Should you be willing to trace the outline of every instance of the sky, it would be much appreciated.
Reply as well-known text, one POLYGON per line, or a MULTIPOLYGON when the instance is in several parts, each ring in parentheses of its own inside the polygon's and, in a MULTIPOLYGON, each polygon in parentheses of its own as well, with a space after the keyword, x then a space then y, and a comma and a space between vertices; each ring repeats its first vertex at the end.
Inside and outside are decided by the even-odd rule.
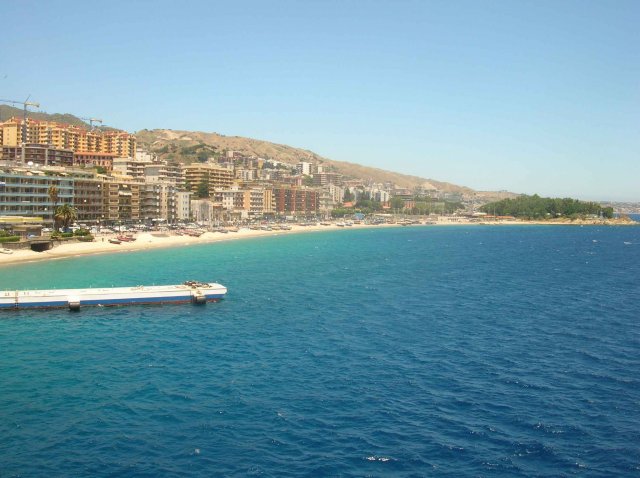
POLYGON ((471 187, 478 190, 496 190, 593 200, 640 201, 640 1, 619 0, 353 1, 127 1, 91 2, 23 0, 3 3, 0 52, 0 98, 23 99, 30 95, 44 111, 103 118, 104 124, 130 131, 158 128, 194 130, 249 137, 306 148, 330 159, 348 161, 471 187))

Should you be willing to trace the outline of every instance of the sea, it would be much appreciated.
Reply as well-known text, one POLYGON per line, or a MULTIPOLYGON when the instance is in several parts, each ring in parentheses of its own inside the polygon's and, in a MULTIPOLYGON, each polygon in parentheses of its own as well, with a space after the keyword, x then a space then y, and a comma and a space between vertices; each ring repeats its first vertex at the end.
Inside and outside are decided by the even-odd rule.
POLYGON ((179 305, 2 312, 0 316, 0 476, 180 477, 185 476, 394 476, 601 477, 640 476, 640 227, 564 226, 414 226, 314 232, 141 252, 88 256, 0 268, 0 289, 173 284, 189 279, 220 282, 230 289, 225 300, 203 306, 179 305))

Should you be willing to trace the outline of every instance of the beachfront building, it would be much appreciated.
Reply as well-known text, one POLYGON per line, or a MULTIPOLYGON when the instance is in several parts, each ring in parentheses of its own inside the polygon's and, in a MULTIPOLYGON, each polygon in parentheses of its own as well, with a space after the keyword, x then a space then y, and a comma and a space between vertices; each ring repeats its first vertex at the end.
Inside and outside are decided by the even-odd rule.
POLYGON ((229 188, 233 184, 234 178, 234 174, 232 169, 224 168, 218 165, 197 163, 182 166, 185 187, 192 193, 197 193, 200 184, 206 184, 210 192, 217 188, 229 188))
POLYGON ((214 202, 220 205, 225 219, 249 219, 260 218, 266 215, 273 214, 274 210, 272 190, 263 188, 243 188, 234 187, 226 189, 214 189, 211 195, 214 202))
POLYGON ((135 157, 136 147, 136 136, 123 131, 115 130, 104 131, 99 129, 88 129, 84 127, 42 120, 27 119, 26 128, 27 136, 23 138, 22 128, 24 120, 23 118, 14 117, 0 124, 2 132, 2 146, 19 146, 24 142, 28 144, 46 144, 59 149, 69 149, 75 152, 97 152, 112 153, 119 157, 135 157))
POLYGON ((219 224, 222 219, 222 209, 220 203, 207 199, 196 199, 191 201, 191 218, 198 223, 210 226, 219 224))
POLYGON ((108 178, 104 183, 102 187, 103 210, 101 219, 106 223, 125 222, 137 221, 141 218, 140 213, 141 197, 140 193, 144 183, 123 177, 121 178, 108 178))
POLYGON ((73 205, 76 209, 77 213, 77 219, 79 223, 86 223, 97 224, 102 220, 103 212, 103 195, 102 190, 105 180, 105 176, 97 175, 92 172, 75 170, 70 173, 73 184, 73 205))
POLYGON ((158 182, 152 183, 147 182, 142 184, 140 189, 141 195, 140 218, 148 221, 152 221, 172 223, 177 219, 176 202, 176 194, 177 192, 175 184, 158 182))
POLYGON ((53 224, 55 208, 63 204, 73 204, 74 190, 74 179, 66 175, 50 175, 41 170, 33 168, 20 168, 4 167, 0 164, 0 216, 11 216, 42 217, 45 223, 53 224), (57 191, 57 198, 50 196, 51 187, 57 191))
POLYGON ((186 221, 191 219, 191 206, 190 208, 191 198, 192 194, 190 192, 180 191, 176 191, 175 195, 176 209, 176 219, 179 221, 186 221))
POLYGON ((300 215, 317 214, 319 210, 320 200, 320 195, 317 190, 301 187, 302 188, 280 186, 273 189, 274 202, 275 206, 275 211, 277 214, 292 215, 300 215))

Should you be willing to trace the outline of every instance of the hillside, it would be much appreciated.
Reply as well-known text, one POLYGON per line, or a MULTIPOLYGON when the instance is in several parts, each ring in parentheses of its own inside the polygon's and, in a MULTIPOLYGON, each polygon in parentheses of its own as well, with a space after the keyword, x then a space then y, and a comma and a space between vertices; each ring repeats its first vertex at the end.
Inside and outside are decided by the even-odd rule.
MULTIPOLYGON (((88 128, 89 126, 86 122, 71 114, 50 114, 42 112, 33 112, 29 109, 28 114, 28 118, 51 121, 85 127, 88 128)), ((23 109, 5 105, 0 105, 0 122, 5 121, 15 116, 19 117, 23 117, 23 109)))
MULTIPOLYGON (((237 151, 248 156, 255 156, 278 161, 293 165, 301 161, 305 161, 323 164, 331 170, 352 178, 379 183, 392 182, 400 187, 411 188, 427 183, 442 191, 464 194, 475 194, 477 199, 481 202, 496 200, 517 196, 516 194, 504 191, 498 192, 489 192, 475 191, 470 188, 432 179, 403 174, 362 165, 325 158, 311 151, 271 142, 236 136, 227 136, 215 133, 196 132, 162 129, 146 130, 136 132, 139 144, 156 153, 161 158, 185 163, 219 157, 229 151, 237 151)), ((53 121, 85 127, 90 127, 86 122, 71 114, 50 114, 43 112, 28 112, 29 118, 53 121)), ((6 105, 0 105, 0 121, 4 121, 14 116, 22 116, 24 110, 6 105)), ((106 126, 100 129, 111 129, 106 126)))
MULTIPOLYGON (((161 158, 184 162, 190 162, 207 157, 224 155, 228 151, 236 151, 249 156, 253 155, 267 159, 272 159, 290 164, 294 164, 301 161, 308 161, 325 165, 332 170, 349 177, 383 183, 389 181, 401 187, 411 188, 428 183, 443 191, 473 194, 473 189, 431 179, 397 173, 380 169, 347 162, 336 161, 325 158, 311 151, 254 139, 235 136, 226 136, 215 133, 196 132, 160 129, 154 130, 141 130, 136 133, 139 142, 158 154, 161 158)), ((499 193, 487 193, 492 198, 505 197, 499 193)), ((507 196, 514 196, 510 192, 507 196)))

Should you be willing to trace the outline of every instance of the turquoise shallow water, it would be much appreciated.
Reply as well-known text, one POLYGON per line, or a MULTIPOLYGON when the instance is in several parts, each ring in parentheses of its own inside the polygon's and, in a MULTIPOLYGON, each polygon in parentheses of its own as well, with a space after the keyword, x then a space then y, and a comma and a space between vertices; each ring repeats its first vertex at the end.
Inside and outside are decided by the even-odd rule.
POLYGON ((153 306, 3 313, 0 319, 0 476, 200 476, 223 475, 294 476, 304 475, 439 476, 638 476, 640 469, 640 228, 554 227, 425 227, 316 233, 149 252, 88 257, 0 269, 0 288, 35 288, 174 283, 189 278, 220 281, 230 289, 226 301, 205 306, 153 306))

